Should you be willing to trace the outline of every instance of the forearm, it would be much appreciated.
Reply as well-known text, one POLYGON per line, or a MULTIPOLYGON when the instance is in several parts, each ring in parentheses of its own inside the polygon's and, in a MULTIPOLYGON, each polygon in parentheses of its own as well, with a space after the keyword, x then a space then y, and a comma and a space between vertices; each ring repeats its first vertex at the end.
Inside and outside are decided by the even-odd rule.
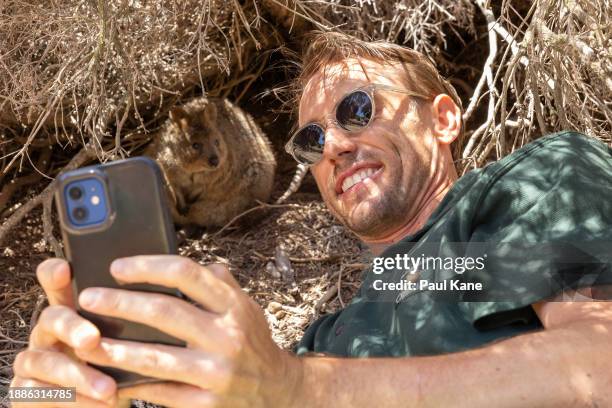
POLYGON ((354 407, 384 406, 389 407, 444 406, 488 407, 492 404, 502 407, 533 406, 541 407, 584 406, 612 406, 612 396, 607 395, 612 387, 612 370, 609 366, 612 356, 612 325, 586 321, 561 328, 519 336, 478 349, 440 356, 405 358, 375 358, 355 359, 316 357, 302 358, 303 375, 296 402, 300 407, 321 406, 354 407))

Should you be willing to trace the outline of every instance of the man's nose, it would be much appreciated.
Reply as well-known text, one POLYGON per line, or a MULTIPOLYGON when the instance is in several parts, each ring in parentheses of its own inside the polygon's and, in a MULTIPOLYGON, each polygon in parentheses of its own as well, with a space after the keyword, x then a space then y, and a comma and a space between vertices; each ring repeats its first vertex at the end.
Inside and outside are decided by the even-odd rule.
POLYGON ((350 155, 356 151, 356 143, 355 138, 353 138, 344 130, 335 126, 330 126, 326 131, 325 138, 325 142, 323 154, 323 157, 330 160, 335 161, 350 155))

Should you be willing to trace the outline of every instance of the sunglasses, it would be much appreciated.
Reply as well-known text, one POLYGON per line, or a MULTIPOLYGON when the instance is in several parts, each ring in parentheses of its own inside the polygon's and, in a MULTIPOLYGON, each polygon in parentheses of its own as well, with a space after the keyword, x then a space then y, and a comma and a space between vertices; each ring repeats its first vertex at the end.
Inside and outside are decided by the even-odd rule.
MULTIPOLYGON (((358 88, 348 93, 339 100, 334 109, 335 115, 332 121, 335 125, 349 133, 355 133, 365 130, 373 120, 375 111, 374 90, 385 90, 403 93, 413 97, 427 99, 431 97, 422 94, 381 84, 371 84, 367 86, 358 88)), ((285 149, 298 163, 309 166, 316 164, 322 158, 325 141, 325 126, 315 122, 311 122, 297 129, 285 145, 285 149)))

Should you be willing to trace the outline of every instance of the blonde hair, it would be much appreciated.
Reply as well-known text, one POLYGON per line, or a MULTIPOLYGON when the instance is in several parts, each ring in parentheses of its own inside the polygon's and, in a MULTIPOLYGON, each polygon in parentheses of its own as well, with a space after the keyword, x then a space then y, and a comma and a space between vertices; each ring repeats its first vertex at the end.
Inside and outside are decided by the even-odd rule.
MULTIPOLYGON (((384 41, 364 41, 343 33, 315 31, 308 34, 305 40, 308 45, 305 50, 302 57, 302 69, 294 84, 295 107, 298 106, 305 86, 312 76, 328 65, 352 58, 365 58, 379 63, 396 65, 403 69, 404 81, 406 89, 420 94, 430 96, 432 100, 439 94, 448 94, 463 113, 461 100, 452 85, 442 77, 430 59, 424 55, 414 50, 397 44, 384 41)), ((461 130, 458 140, 463 138, 463 122, 461 130)))

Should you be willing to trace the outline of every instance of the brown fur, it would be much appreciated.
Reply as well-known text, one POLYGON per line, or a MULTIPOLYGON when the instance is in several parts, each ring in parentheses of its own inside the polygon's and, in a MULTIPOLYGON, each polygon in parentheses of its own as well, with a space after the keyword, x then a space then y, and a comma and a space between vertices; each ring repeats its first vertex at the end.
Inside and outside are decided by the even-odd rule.
POLYGON ((158 161, 164 172, 173 206, 172 211, 175 222, 180 225, 223 226, 235 216, 256 204, 256 200, 265 202, 269 199, 273 185, 276 162, 268 140, 250 116, 226 99, 196 98, 184 105, 176 107, 170 112, 170 117, 144 154, 158 161))

